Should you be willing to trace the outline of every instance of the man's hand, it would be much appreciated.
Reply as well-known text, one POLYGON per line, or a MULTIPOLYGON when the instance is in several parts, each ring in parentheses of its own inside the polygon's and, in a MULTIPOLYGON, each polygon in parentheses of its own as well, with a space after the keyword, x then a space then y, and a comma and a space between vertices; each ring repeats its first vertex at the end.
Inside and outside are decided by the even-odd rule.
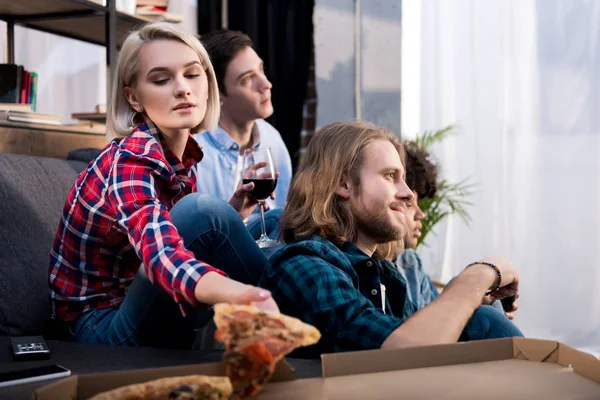
POLYGON ((521 296, 518 293, 513 300, 513 298, 501 300, 503 301, 503 307, 505 309, 505 313, 506 317, 510 320, 514 320, 514 314, 518 309, 518 305, 516 304, 516 300, 521 296), (510 307, 507 311, 506 309, 506 305, 504 303, 507 300, 512 301, 512 303, 510 303, 510 307))
MULTIPOLYGON (((510 261, 503 257, 489 257, 482 260, 483 261, 496 265, 499 269, 502 276, 502 282, 500 282, 499 290, 493 293, 489 296, 492 302, 507 297, 514 295, 518 293, 519 281, 520 279, 518 270, 510 261)), ((486 267, 491 269, 492 268, 486 265, 482 265, 482 267, 486 267)))
MULTIPOLYGON (((260 162, 251 166, 244 174, 243 179, 240 179, 238 187, 229 201, 229 203, 238 213, 243 220, 247 218, 254 210, 258 204, 258 200, 251 195, 250 193, 254 187, 254 183, 243 184, 243 180, 254 175, 256 171, 267 166, 268 162, 260 162)), ((270 178, 270 173, 267 172, 260 175, 256 179, 265 179, 270 178)), ((273 192, 270 197, 273 199, 275 198, 273 192)), ((279 172, 275 177, 279 177, 279 172)), ((264 204, 266 208, 266 202, 264 204)))
POLYGON ((251 183, 244 184, 240 179, 240 183, 229 202, 229 203, 238 213, 243 221, 253 212, 257 205, 259 201, 249 194, 254 187, 254 183, 250 182, 251 183))
MULTIPOLYGON (((515 312, 518 310, 518 306, 516 302, 512 303, 511 308, 510 310, 504 312, 506 317, 510 320, 513 320, 515 316, 515 312)), ((493 302, 490 298, 490 296, 484 296, 481 303, 483 305, 492 305, 493 302)), ((519 294, 517 294, 517 299, 519 296, 519 294)))
POLYGON ((509 320, 513 320, 515 315, 513 314, 518 310, 518 306, 516 302, 514 303, 513 303, 510 310, 505 312, 505 315, 509 320))

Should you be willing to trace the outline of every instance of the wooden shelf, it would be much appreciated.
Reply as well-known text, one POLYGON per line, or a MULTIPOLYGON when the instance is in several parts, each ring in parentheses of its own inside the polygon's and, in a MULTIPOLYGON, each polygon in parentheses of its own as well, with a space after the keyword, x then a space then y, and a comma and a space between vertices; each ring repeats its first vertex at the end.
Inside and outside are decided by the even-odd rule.
MULTIPOLYGON (((106 16, 109 11, 107 7, 90 0, 0 0, 0 20, 11 21, 18 25, 33 29, 55 34, 99 45, 106 45, 106 16)), ((116 40, 119 47, 128 33, 136 27, 151 21, 150 19, 116 11, 116 40)))
POLYGON ((67 131, 60 127, 46 126, 46 129, 29 127, 9 126, 0 126, 0 153, 12 153, 45 157, 66 158, 69 152, 75 150, 83 148, 94 148, 101 149, 105 147, 109 140, 103 135, 90 134, 84 129, 79 128, 67 131))
POLYGON ((46 131, 70 133, 75 133, 99 136, 106 136, 106 128, 103 124, 95 123, 82 123, 70 125, 58 125, 8 121, 0 121, 0 129, 25 129, 37 131, 46 131))
POLYGON ((88 121, 102 123, 106 123, 106 113, 90 112, 86 113, 73 113, 71 116, 72 119, 76 119, 82 121, 88 121))
POLYGON ((101 12, 105 12, 106 7, 99 3, 94 1, 82 0, 11 0, 0 2, 0 14, 11 16, 28 15, 26 16, 59 13, 65 13, 75 11, 89 10, 101 12))

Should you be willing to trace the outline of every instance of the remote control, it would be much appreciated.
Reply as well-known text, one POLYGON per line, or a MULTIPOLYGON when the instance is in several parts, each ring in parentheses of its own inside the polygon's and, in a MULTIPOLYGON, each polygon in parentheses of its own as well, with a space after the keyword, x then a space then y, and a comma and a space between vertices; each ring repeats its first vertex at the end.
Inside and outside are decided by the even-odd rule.
POLYGON ((20 337, 11 337, 12 350, 14 358, 17 360, 45 359, 50 357, 50 351, 47 344, 42 336, 24 336, 20 337))
POLYGON ((509 312, 512 308, 512 306, 516 299, 516 294, 502 299, 501 300, 502 305, 505 312, 509 312))

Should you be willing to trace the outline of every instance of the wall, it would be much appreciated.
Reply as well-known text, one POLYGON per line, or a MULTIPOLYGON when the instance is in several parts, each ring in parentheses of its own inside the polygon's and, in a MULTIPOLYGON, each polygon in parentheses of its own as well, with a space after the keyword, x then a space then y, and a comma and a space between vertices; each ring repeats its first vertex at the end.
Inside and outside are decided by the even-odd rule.
POLYGON ((314 14, 315 65, 317 98, 317 127, 333 122, 357 118, 355 87, 359 89, 360 104, 359 111, 361 118, 390 128, 400 133, 401 33, 401 0, 316 0, 314 14), (355 6, 359 6, 359 31, 358 67, 359 79, 356 83, 355 20, 355 6))

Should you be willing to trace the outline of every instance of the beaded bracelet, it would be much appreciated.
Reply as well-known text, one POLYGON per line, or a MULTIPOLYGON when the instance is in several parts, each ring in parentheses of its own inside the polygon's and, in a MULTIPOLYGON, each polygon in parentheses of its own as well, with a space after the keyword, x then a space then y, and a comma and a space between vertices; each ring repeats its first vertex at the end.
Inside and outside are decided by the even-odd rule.
POLYGON ((500 289, 500 285, 502 281, 502 275, 499 268, 495 265, 491 263, 483 261, 478 261, 471 263, 465 267, 467 268, 473 265, 479 264, 486 265, 491 267, 495 270, 497 274, 497 278, 490 288, 485 294, 487 296, 499 290, 500 289))

